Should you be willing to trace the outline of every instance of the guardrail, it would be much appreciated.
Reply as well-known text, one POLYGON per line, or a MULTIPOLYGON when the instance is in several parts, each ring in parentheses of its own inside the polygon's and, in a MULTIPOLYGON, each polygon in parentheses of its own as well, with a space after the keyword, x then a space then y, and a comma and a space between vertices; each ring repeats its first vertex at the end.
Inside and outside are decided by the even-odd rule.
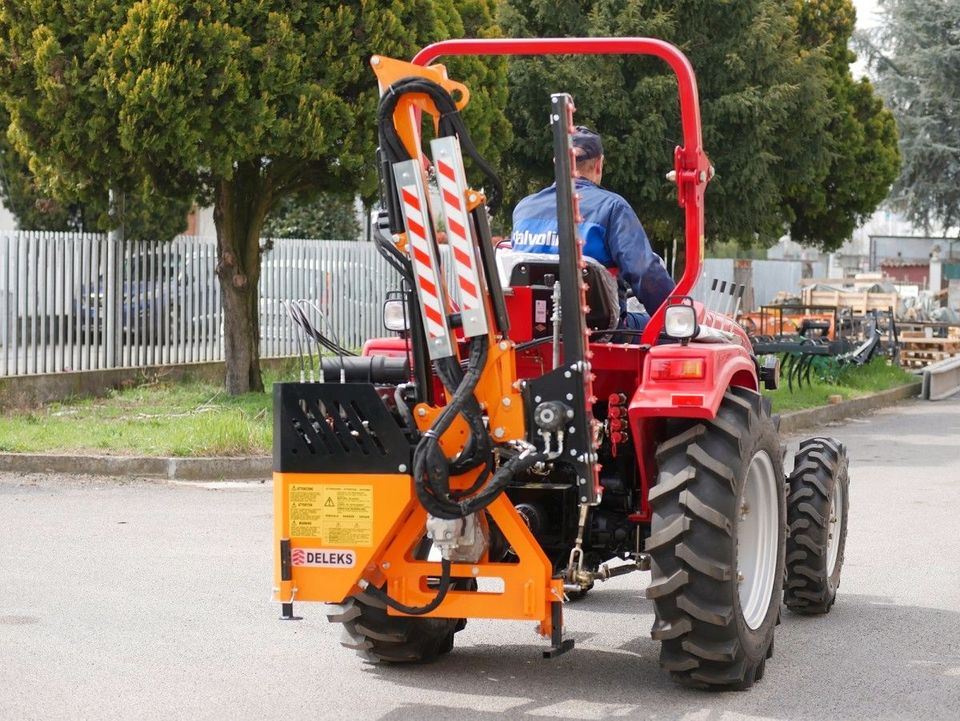
POLYGON ((923 370, 921 395, 922 399, 934 401, 946 399, 960 391, 960 356, 940 361, 927 366, 923 370))

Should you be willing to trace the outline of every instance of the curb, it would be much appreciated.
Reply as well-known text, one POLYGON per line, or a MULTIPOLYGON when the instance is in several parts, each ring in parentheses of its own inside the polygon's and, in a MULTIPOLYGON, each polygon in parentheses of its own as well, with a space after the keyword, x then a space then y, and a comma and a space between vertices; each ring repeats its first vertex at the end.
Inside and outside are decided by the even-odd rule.
POLYGON ((780 434, 794 433, 805 428, 824 425, 829 422, 860 415, 898 402, 910 398, 919 397, 922 383, 914 382, 895 388, 873 394, 852 399, 833 405, 801 410, 783 414, 780 423, 780 434))
POLYGON ((49 473, 157 478, 173 480, 208 481, 231 480, 255 480, 264 481, 272 478, 272 458, 268 456, 258 457, 213 457, 201 458, 98 456, 70 456, 45 454, 0 453, 0 472, 33 473, 49 473))
MULTIPOLYGON (((159 457, 91 456, 73 456, 42 454, 0 453, 0 472, 31 473, 49 473, 157 478, 190 481, 249 480, 265 481, 272 477, 272 456, 185 458, 159 457)), ((791 412, 781 415, 780 432, 784 434, 794 433, 802 429, 866 413, 908 398, 919 396, 922 383, 916 382, 878 393, 849 400, 834 405, 791 412)))

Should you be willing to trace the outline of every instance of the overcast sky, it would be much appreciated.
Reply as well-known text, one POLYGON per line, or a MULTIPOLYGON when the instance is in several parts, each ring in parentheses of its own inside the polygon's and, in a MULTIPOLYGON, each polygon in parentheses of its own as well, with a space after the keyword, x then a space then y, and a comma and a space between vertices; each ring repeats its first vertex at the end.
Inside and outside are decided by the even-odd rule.
POLYGON ((857 26, 861 28, 870 27, 876 25, 879 21, 876 15, 878 4, 877 0, 853 0, 857 11, 857 26))

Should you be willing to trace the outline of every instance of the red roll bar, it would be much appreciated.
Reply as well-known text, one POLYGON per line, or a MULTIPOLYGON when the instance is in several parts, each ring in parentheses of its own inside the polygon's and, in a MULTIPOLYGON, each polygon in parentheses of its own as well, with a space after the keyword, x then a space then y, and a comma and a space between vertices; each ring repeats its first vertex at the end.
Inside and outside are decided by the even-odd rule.
MULTIPOLYGON (((704 241, 704 190, 712 175, 712 170, 702 147, 701 128, 697 83, 691 64, 683 53, 670 43, 656 39, 635 37, 631 38, 553 38, 531 39, 462 39, 442 41, 423 48, 413 59, 415 64, 426 65, 442 56, 457 55, 635 54, 655 56, 665 61, 675 73, 678 82, 683 138, 683 145, 675 149, 675 168, 679 205, 685 209, 685 262, 684 271, 674 295, 687 295, 698 279, 702 268, 704 241)), ((655 312, 642 337, 642 343, 652 345, 656 342, 663 324, 663 306, 655 312)))

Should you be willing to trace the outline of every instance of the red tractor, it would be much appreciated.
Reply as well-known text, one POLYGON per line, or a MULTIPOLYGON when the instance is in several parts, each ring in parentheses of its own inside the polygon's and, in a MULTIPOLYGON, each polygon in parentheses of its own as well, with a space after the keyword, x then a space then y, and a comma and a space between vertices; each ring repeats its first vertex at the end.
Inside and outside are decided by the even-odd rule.
POLYGON ((343 625, 343 644, 370 662, 421 662, 449 652, 468 617, 530 620, 549 641, 548 658, 573 648, 563 634, 563 603, 586 594, 596 582, 639 569, 653 572, 646 592, 656 611, 651 635, 662 644, 661 665, 683 684, 744 689, 763 676, 783 602, 798 613, 827 613, 834 601, 843 557, 847 510, 847 461, 843 445, 829 438, 803 441, 788 479, 776 419, 759 389, 777 384, 777 367, 754 358, 749 340, 731 317, 706 310, 688 296, 702 269, 705 189, 714 172, 702 148, 697 90, 693 69, 679 49, 657 39, 453 40, 428 46, 409 63, 377 56, 370 60, 382 90, 378 114, 383 201, 379 248, 403 278, 404 293, 389 307, 401 337, 371 341, 360 359, 324 358, 325 375, 342 381, 275 385, 275 597, 291 619, 294 601, 327 601, 329 620, 343 625), (553 132, 558 204, 559 255, 530 258, 496 255, 487 215, 500 202, 497 175, 478 154, 458 113, 469 101, 469 90, 432 62, 444 55, 535 55, 554 54, 648 54, 665 60, 678 78, 683 135, 672 173, 685 216, 686 261, 674 293, 642 332, 615 332, 619 312, 609 271, 583 255, 577 232, 578 206, 572 175, 573 102, 566 94, 552 95, 548 115, 553 132), (463 154, 487 177, 486 194, 467 185, 463 154), (449 252, 442 254, 436 238, 436 220, 443 220, 449 252), (425 148, 420 127, 432 117, 435 138, 425 148))

